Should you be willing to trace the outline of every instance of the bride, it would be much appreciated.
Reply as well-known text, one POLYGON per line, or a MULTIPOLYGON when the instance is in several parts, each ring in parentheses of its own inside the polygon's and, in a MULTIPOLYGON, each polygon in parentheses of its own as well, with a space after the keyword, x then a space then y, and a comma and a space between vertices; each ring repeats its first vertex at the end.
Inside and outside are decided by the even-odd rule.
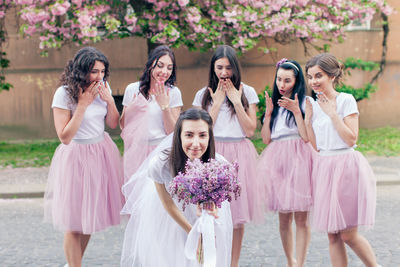
MULTIPOLYGON (((123 187, 123 192, 127 201, 121 213, 129 214, 130 218, 125 231, 121 262, 121 266, 168 267, 172 266, 176 267, 201 266, 196 260, 191 260, 186 257, 184 251, 188 234, 197 218, 198 208, 192 204, 187 205, 183 212, 182 205, 172 198, 168 190, 169 184, 175 175, 183 171, 187 160, 200 159, 205 162, 212 158, 224 161, 223 157, 215 153, 215 148, 212 127, 213 123, 209 114, 203 110, 192 108, 182 113, 178 119, 171 143, 171 135, 162 142, 149 156, 139 169, 123 187)), ((216 249, 216 266, 230 266, 231 256, 232 228, 232 221, 229 204, 226 200, 218 211, 212 209, 208 212, 216 217, 214 221, 216 249)))

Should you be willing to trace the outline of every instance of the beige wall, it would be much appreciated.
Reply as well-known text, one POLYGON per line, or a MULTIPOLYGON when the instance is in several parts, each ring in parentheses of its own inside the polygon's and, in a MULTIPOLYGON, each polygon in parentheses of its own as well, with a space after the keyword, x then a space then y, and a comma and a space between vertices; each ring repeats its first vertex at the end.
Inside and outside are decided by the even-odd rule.
MULTIPOLYGON (((15 86, 9 91, 1 91, 0 96, 0 139, 45 138, 56 137, 50 108, 53 94, 58 85, 58 80, 65 64, 79 48, 73 44, 57 50, 51 50, 47 58, 40 57, 37 40, 31 39, 22 39, 16 34, 9 30, 9 36, 10 40, 6 48, 7 55, 11 62, 11 66, 6 73, 6 79, 15 86)), ((400 13, 390 16, 390 31, 388 45, 387 65, 384 74, 378 81, 379 91, 372 95, 371 99, 359 102, 361 127, 371 128, 389 125, 400 127, 400 92, 399 88, 400 80, 400 13)), ((107 54, 111 67, 110 83, 115 95, 123 95, 124 89, 129 83, 137 80, 147 59, 146 40, 138 38, 108 41, 93 45, 107 54)), ((260 92, 268 85, 272 85, 275 68, 275 62, 283 57, 297 60, 303 67, 309 56, 304 55, 303 48, 299 42, 284 46, 278 46, 278 53, 270 54, 263 54, 255 49, 244 54, 240 59, 242 67, 242 80, 260 92)), ((184 48, 175 50, 178 67, 178 86, 182 92, 185 108, 190 107, 196 91, 207 84, 209 61, 212 53, 189 52, 184 48)), ((346 41, 342 44, 334 45, 331 52, 341 59, 351 56, 359 57, 365 60, 379 61, 381 53, 382 31, 359 31, 349 33, 346 41)), ((360 86, 372 77, 363 73, 354 72, 348 81, 354 85, 360 86)), ((391 5, 400 9, 400 3, 395 0, 390 0, 391 5)), ((16 29, 16 25, 8 25, 8 28, 16 29)), ((316 55, 316 51, 310 50, 310 55, 316 55)), ((113 132, 118 135, 118 130, 113 132)))

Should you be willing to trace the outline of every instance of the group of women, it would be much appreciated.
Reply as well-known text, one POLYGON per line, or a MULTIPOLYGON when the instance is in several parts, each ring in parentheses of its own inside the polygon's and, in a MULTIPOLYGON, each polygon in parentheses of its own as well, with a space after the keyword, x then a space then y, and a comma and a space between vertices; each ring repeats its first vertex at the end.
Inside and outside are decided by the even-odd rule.
POLYGON ((277 65, 272 97, 266 96, 266 110, 261 132, 263 140, 268 145, 260 157, 249 139, 256 129, 256 105, 259 101, 255 89, 242 82, 240 67, 235 51, 231 46, 224 45, 217 48, 211 59, 208 84, 197 92, 191 109, 181 113, 183 104, 180 90, 176 86, 176 62, 172 50, 165 46, 160 46, 151 51, 140 80, 126 87, 123 103, 124 107, 120 118, 107 79, 109 75, 109 64, 107 58, 95 48, 87 47, 80 50, 66 66, 52 104, 56 131, 61 143, 53 156, 45 198, 45 218, 53 222, 54 227, 64 232, 64 251, 69 267, 81 266, 83 255, 92 233, 120 223, 120 212, 128 215, 120 266, 201 266, 196 259, 184 256, 185 242, 200 210, 205 209, 215 217, 216 266, 238 266, 245 224, 262 221, 266 210, 279 212, 280 234, 288 266, 304 266, 310 236, 310 223, 316 230, 328 233, 332 266, 347 266, 347 258, 344 244, 349 245, 367 266, 377 266, 374 253, 367 240, 357 233, 358 226, 373 226, 375 213, 375 180, 367 161, 354 148, 358 135, 358 115, 357 104, 352 96, 334 90, 342 74, 342 66, 331 54, 320 54, 306 63, 306 76, 315 98, 305 97, 306 85, 301 67, 296 61, 283 59, 277 65), (238 161, 241 196, 217 210, 214 205, 191 206, 182 211, 181 204, 170 196, 168 184, 177 173, 185 171, 185 162, 196 158, 206 161, 212 158, 223 161, 238 161), (104 120, 112 129, 120 123, 124 145, 123 162, 116 146, 104 130, 104 120), (296 224, 296 258, 293 252, 293 234, 290 226, 294 216, 296 224))

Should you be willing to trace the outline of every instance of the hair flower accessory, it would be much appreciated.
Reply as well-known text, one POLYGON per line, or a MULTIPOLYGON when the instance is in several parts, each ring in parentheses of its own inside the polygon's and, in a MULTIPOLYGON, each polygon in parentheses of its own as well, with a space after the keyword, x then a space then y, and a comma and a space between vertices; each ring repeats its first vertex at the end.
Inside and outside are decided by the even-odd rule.
POLYGON ((293 66, 291 67, 298 71, 299 73, 299 68, 293 63, 289 61, 287 60, 289 59, 283 58, 276 64, 276 65, 277 70, 281 65, 286 64, 293 66))
POLYGON ((276 68, 280 68, 278 67, 289 60, 286 58, 282 58, 281 60, 277 62, 276 67, 276 68))

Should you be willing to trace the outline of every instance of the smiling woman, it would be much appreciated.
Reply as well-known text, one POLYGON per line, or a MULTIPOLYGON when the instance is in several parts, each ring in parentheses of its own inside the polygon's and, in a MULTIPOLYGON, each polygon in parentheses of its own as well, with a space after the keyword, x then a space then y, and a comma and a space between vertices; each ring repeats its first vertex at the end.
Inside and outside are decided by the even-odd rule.
POLYGON ((313 146, 319 153, 314 157, 313 166, 313 190, 314 206, 311 224, 316 230, 328 232, 331 261, 333 266, 346 266, 348 261, 345 247, 346 243, 358 256, 366 266, 377 266, 376 257, 370 244, 358 231, 359 227, 373 227, 375 220, 376 198, 376 180, 373 172, 367 160, 358 152, 354 150, 359 132, 358 120, 359 114, 357 104, 353 96, 349 94, 336 92, 335 87, 339 82, 343 72, 343 66, 332 54, 324 53, 311 58, 306 65, 306 71, 309 84, 317 95, 317 100, 307 99, 305 122, 307 133, 313 146))
POLYGON ((182 131, 181 135, 182 145, 183 150, 188 157, 192 160, 199 157, 204 154, 208 146, 209 139, 208 126, 206 122, 201 120, 197 121, 189 120, 185 120, 182 125, 182 131))
POLYGON ((127 86, 122 103, 124 107, 120 120, 122 131, 121 136, 124 140, 124 172, 125 182, 129 180, 130 176, 134 173, 146 157, 166 136, 172 132, 183 104, 180 90, 174 85, 176 81, 176 66, 174 52, 166 46, 159 46, 153 50, 150 54, 139 82, 132 83, 127 86))
MULTIPOLYGON (((196 267, 200 265, 196 260, 188 259, 185 255, 184 250, 187 237, 197 218, 197 213, 202 211, 195 205, 189 203, 184 210, 180 201, 172 198, 168 186, 174 177, 180 172, 185 173, 185 165, 188 160, 200 159, 203 163, 213 158, 219 161, 225 161, 222 156, 215 154, 215 150, 211 117, 206 111, 192 108, 182 113, 177 121, 171 144, 171 138, 166 138, 148 157, 137 172, 133 175, 128 183, 124 185, 123 190, 127 200, 122 212, 132 215, 126 227, 121 262, 121 266, 196 267)), ((214 222, 215 232, 215 239, 217 246, 216 258, 217 266, 226 267, 230 266, 232 231, 232 220, 228 202, 224 201, 214 222)), ((206 208, 216 216, 215 206, 206 208)))

